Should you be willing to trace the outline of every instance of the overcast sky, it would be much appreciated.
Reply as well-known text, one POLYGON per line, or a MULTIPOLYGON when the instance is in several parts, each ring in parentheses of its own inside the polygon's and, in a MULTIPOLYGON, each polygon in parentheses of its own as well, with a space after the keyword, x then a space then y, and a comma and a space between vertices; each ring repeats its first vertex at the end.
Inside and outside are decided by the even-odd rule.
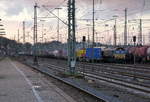
MULTIPOLYGON (((56 7, 61 4, 64 0, 0 0, 0 17, 3 21, 2 22, 4 25, 7 33, 7 37, 11 37, 15 35, 13 34, 17 34, 17 29, 20 28, 20 33, 22 33, 22 27, 21 29, 22 24, 21 22, 25 20, 27 24, 26 24, 28 32, 30 31, 31 33, 29 34, 32 34, 31 27, 32 27, 33 19, 33 6, 35 2, 36 1, 37 2, 39 6, 43 5, 47 5, 49 6, 49 10, 56 7)), ((124 9, 128 7, 128 11, 129 19, 137 19, 142 17, 143 18, 150 18, 150 5, 150 0, 95 0, 96 15, 96 19, 103 20, 105 20, 112 19, 114 15, 116 15, 120 18, 118 19, 124 19, 122 18, 124 15, 124 9)), ((77 13, 76 15, 77 19, 90 19, 92 16, 92 0, 76 0, 76 8, 77 13)), ((56 19, 48 19, 46 23, 45 24, 45 29, 50 29, 50 32, 46 31, 49 33, 56 33, 56 19)), ((65 21, 67 21, 67 7, 66 9, 67 2, 65 2, 60 6, 63 8, 60 12, 60 17, 65 21)), ((44 16, 48 15, 48 12, 41 7, 40 7, 38 13, 38 16, 44 16)), ((79 28, 80 28, 84 27, 85 21, 78 21, 79 28)), ((54 13, 57 14, 56 10, 54 10, 54 13)), ((62 23, 61 26, 64 26, 62 23)))

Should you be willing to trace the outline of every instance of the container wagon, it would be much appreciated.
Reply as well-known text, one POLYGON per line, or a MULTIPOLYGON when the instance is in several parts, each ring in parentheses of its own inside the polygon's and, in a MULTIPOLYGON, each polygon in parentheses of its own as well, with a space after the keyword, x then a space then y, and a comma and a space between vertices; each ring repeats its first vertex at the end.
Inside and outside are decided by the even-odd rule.
POLYGON ((98 61, 102 60, 102 52, 101 48, 87 48, 86 50, 86 54, 85 55, 86 61, 90 61, 88 62, 94 61, 98 61))

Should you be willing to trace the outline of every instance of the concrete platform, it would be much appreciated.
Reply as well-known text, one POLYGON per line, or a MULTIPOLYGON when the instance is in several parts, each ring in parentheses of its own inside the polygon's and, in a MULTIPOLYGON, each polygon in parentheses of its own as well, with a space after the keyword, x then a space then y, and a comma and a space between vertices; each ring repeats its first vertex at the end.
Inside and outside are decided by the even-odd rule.
POLYGON ((71 97, 66 94, 61 90, 51 83, 49 82, 44 83, 43 81, 45 81, 46 79, 43 80, 43 79, 42 75, 38 74, 25 66, 17 62, 11 60, 7 58, 2 61, 0 61, 0 102, 75 102, 71 97))

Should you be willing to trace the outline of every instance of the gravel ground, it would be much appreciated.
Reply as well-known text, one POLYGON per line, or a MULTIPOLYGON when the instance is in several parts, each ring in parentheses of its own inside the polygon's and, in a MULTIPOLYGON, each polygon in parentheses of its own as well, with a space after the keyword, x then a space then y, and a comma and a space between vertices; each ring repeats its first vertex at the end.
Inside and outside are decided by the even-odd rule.
MULTIPOLYGON (((42 80, 42 83, 47 83, 43 85, 49 85, 49 83, 52 83, 68 95, 72 98, 77 102, 103 102, 94 97, 84 93, 85 92, 82 92, 78 90, 77 89, 63 83, 51 77, 46 76, 42 74, 41 74, 38 72, 34 70, 32 70, 32 72, 31 71, 31 69, 29 69, 29 67, 22 65, 20 65, 25 67, 21 69, 28 75, 28 73, 31 73, 33 73, 33 74, 31 74, 27 77, 31 80, 33 80, 34 85, 38 86, 42 86, 40 83, 40 81, 36 81, 35 79, 40 80, 42 80), (37 76, 35 77, 34 78, 34 72, 36 74, 37 72, 39 77, 40 75, 39 79, 37 76)), ((45 86, 45 87, 41 89, 40 87, 39 89, 40 91, 45 90, 46 90, 48 86, 45 86)), ((67 101, 70 102, 72 101, 67 101)), ((61 100, 60 102, 62 102, 61 100)))
MULTIPOLYGON (((73 78, 72 80, 74 80, 80 83, 81 84, 89 86, 95 88, 95 89, 101 91, 99 92, 103 92, 103 93, 108 95, 113 96, 121 100, 123 100, 123 102, 150 102, 150 99, 148 98, 146 98, 142 96, 134 94, 131 93, 126 90, 122 89, 118 87, 115 87, 105 83, 97 81, 96 80, 91 82, 90 80, 90 83, 88 79, 90 78, 82 79, 77 79, 73 78)), ((55 64, 61 66, 65 64, 67 63, 63 63, 66 61, 61 61, 60 59, 60 61, 49 59, 42 59, 39 61, 46 63, 50 63, 55 64)), ((30 62, 31 62, 31 60, 27 60, 30 62)), ((84 102, 88 102, 90 101, 86 101, 84 102)), ((96 101, 92 101, 90 102, 94 102, 96 101)), ((56 72, 55 74, 57 74, 56 72)), ((79 102, 81 102, 80 100, 79 102)))

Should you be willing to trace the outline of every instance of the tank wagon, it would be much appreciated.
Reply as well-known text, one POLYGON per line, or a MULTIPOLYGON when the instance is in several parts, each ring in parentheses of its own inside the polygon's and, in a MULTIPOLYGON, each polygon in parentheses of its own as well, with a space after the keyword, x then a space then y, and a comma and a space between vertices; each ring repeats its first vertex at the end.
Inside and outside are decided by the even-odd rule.
POLYGON ((103 61, 106 62, 114 62, 114 50, 116 49, 112 48, 104 48, 102 51, 103 61))
MULTIPOLYGON (((93 61, 102 62, 109 62, 126 63, 133 63, 134 61, 134 56, 136 60, 136 63, 141 63, 150 62, 150 46, 140 46, 132 47, 134 46, 129 46, 127 47, 119 47, 113 48, 115 47, 99 48, 92 48, 80 49, 76 51, 76 57, 78 61, 85 61, 89 62, 93 61)), ((46 50, 42 49, 44 50, 39 50, 37 53, 39 57, 47 57, 54 58, 63 59, 67 60, 68 55, 67 53, 67 49, 60 50, 56 50, 52 51, 46 50)), ((20 55, 28 55, 32 56, 34 54, 30 52, 19 52, 20 55)))

